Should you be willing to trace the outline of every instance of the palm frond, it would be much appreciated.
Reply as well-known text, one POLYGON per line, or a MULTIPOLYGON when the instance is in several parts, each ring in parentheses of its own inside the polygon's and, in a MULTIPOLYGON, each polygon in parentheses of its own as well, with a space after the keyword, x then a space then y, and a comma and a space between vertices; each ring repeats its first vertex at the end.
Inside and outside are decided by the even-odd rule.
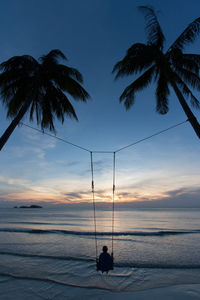
POLYGON ((199 73, 199 67, 198 63, 194 57, 192 57, 192 55, 183 54, 181 50, 176 48, 174 48, 168 53, 166 55, 167 58, 173 68, 173 69, 178 70, 181 68, 183 68, 189 71, 191 71, 195 73, 197 76, 199 73))
POLYGON ((149 69, 138 78, 125 89, 120 97, 120 102, 124 101, 124 104, 127 110, 134 104, 135 97, 135 93, 140 90, 141 90, 148 85, 151 81, 153 77, 155 70, 155 66, 153 66, 149 69))
MULTIPOLYGON (((0 92, 3 102, 8 108, 10 99, 15 99, 15 94, 19 92, 19 90, 24 91, 24 93, 20 92, 21 101, 23 102, 27 94, 27 89, 32 86, 32 80, 35 72, 38 68, 39 64, 32 56, 26 55, 21 56, 16 56, 6 61, 1 64, 1 69, 2 71, 0 75, 0 92)), ((7 113, 10 115, 10 112, 7 113)), ((13 109, 10 110, 13 111, 13 109)))
POLYGON ((199 90, 200 92, 200 80, 199 76, 192 72, 192 71, 184 69, 185 68, 180 68, 176 67, 176 72, 179 76, 183 80, 189 85, 193 88, 199 90))
POLYGON ((165 75, 165 73, 160 72, 159 75, 156 91, 156 111, 160 114, 166 114, 168 111, 169 110, 168 105, 168 98, 169 92, 168 81, 165 75))
POLYGON ((34 113, 36 116, 36 120, 38 125, 41 124, 42 111, 41 107, 41 103, 44 96, 44 91, 41 92, 39 89, 34 100, 31 105, 29 117, 30 122, 31 121, 33 121, 34 117, 34 113))
POLYGON ((200 17, 199 17, 189 24, 187 27, 175 41, 170 47, 168 51, 168 53, 171 49, 175 48, 179 48, 177 49, 183 50, 185 45, 187 45, 193 43, 198 36, 200 32, 200 17))
POLYGON ((66 56, 58 49, 53 49, 55 50, 52 50, 46 55, 41 56, 39 59, 42 63, 53 63, 57 64, 59 59, 67 60, 66 56))
POLYGON ((165 39, 161 28, 156 15, 154 11, 151 7, 147 6, 138 6, 139 10, 145 14, 146 28, 145 27, 147 34, 147 40, 148 44, 154 44, 162 50, 165 39))
POLYGON ((190 60, 195 63, 198 67, 199 69, 200 67, 200 55, 196 54, 183 54, 183 57, 189 60, 190 60))
POLYGON ((13 82, 15 83, 6 84, 1 86, 0 88, 0 92, 2 100, 2 101, 4 104, 8 103, 10 98, 15 94, 18 88, 17 83, 18 82, 13 82))
POLYGON ((149 67, 155 62, 158 55, 158 50, 155 46, 142 44, 135 44, 129 48, 125 57, 114 66, 112 73, 116 72, 115 80, 121 77, 137 73, 147 69, 149 67))
POLYGON ((197 109, 200 109, 200 104, 199 100, 195 97, 191 90, 185 85, 184 88, 184 92, 185 94, 189 94, 190 96, 190 102, 193 107, 197 109))
POLYGON ((52 68, 52 73, 51 75, 54 81, 58 81, 63 79, 61 78, 70 77, 80 82, 81 83, 83 83, 83 77, 82 75, 77 69, 73 68, 60 64, 59 64, 52 68))
POLYGON ((59 88, 68 93, 76 100, 80 100, 84 102, 86 102, 90 97, 90 96, 84 88, 76 81, 69 77, 62 80, 64 81, 60 82, 59 83, 59 88))
POLYGON ((17 70, 26 72, 30 72, 30 71, 35 69, 38 65, 38 62, 31 56, 27 55, 23 55, 21 56, 15 56, 4 62, 0 64, 0 69, 2 72, 11 71, 13 72, 17 70))
POLYGON ((30 110, 30 121, 33 121, 33 116, 35 109, 35 102, 32 102, 30 110))
POLYGON ((41 128, 43 131, 46 127, 47 128, 51 131, 55 132, 54 121, 54 119, 51 107, 50 102, 48 102, 47 97, 45 100, 45 97, 41 105, 42 113, 41 124, 41 128))
POLYGON ((200 109, 200 103, 198 99, 197 99, 189 88, 181 78, 176 74, 176 82, 179 88, 179 90, 180 88, 183 94, 184 92, 184 96, 185 95, 189 98, 190 96, 190 101, 192 106, 197 109, 200 109))
POLYGON ((59 89, 55 88, 52 84, 46 91, 45 95, 42 97, 42 101, 39 103, 37 103, 40 108, 39 110, 38 107, 36 113, 41 116, 37 117, 37 119, 41 120, 41 128, 43 129, 47 128, 51 131, 55 132, 54 123, 54 119, 55 117, 63 123, 65 118, 65 116, 78 120, 77 116, 73 107, 66 95, 59 89))
POLYGON ((26 102, 27 101, 29 101, 28 95, 31 94, 27 86, 25 90, 25 88, 21 88, 17 89, 15 93, 11 96, 9 98, 6 104, 7 108, 7 115, 8 117, 12 117, 16 116, 19 111, 21 108, 26 102), (27 99, 25 102, 24 99, 27 99))
POLYGON ((10 83, 8 79, 8 83, 4 82, 2 83, 0 79, 0 94, 2 98, 2 101, 6 106, 8 109, 11 104, 11 101, 14 101, 13 104, 16 102, 16 113, 18 109, 17 106, 19 101, 20 102, 22 106, 23 104, 26 100, 25 100, 30 94, 32 82, 32 79, 30 78, 19 78, 18 80, 10 83))
POLYGON ((57 89, 57 97, 54 99, 57 99, 58 103, 62 103, 63 104, 59 106, 62 108, 62 112, 61 114, 59 110, 57 110, 58 105, 57 104, 53 107, 56 112, 57 117, 58 119, 62 118, 62 122, 64 122, 64 114, 71 118, 78 120, 78 118, 73 107, 68 98, 60 89, 57 89))
POLYGON ((182 57, 182 66, 183 68, 196 74, 197 76, 199 73, 199 66, 196 61, 193 60, 184 55, 182 57))
POLYGON ((69 76, 74 79, 80 82, 81 83, 83 83, 83 77, 82 75, 77 69, 65 66, 63 67, 67 68, 67 72, 68 76, 69 76))

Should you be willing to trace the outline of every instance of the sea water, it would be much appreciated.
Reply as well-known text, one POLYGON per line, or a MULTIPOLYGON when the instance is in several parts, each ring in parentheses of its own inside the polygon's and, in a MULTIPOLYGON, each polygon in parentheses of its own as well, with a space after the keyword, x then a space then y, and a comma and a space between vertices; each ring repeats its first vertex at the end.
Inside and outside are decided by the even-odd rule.
POLYGON ((0 210, 0 278, 16 278, 27 280, 45 281, 70 286, 121 291, 139 290, 176 284, 200 283, 200 209, 134 209, 126 211, 116 211, 113 237, 114 269, 107 274, 97 273, 95 264, 96 256, 96 243, 97 241, 97 255, 101 252, 102 246, 107 245, 112 252, 112 228, 111 211, 98 209, 96 213, 97 223, 96 241, 95 241, 93 213, 92 209, 72 209, 66 208, 58 209, 48 208, 36 209, 10 208, 0 210))

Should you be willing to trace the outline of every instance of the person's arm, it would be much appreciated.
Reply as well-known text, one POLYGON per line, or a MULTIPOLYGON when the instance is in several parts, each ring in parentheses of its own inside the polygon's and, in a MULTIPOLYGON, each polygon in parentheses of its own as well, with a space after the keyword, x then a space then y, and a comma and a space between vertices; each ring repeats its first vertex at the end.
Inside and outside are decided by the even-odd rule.
POLYGON ((100 255, 99 258, 96 258, 96 267, 97 271, 100 270, 100 255))

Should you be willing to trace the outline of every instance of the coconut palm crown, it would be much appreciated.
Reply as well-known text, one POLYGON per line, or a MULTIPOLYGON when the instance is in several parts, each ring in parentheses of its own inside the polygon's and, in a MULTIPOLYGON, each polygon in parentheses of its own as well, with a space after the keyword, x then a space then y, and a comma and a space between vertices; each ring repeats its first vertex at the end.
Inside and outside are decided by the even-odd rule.
POLYGON ((15 56, 4 62, 0 66, 1 73, 0 76, 0 91, 1 99, 7 110, 7 117, 11 117, 13 120, 0 139, 0 151, 16 127, 20 122, 26 113, 29 112, 29 117, 31 122, 36 117, 37 122, 41 127, 42 129, 46 128, 55 133, 54 121, 57 119, 63 123, 66 116, 78 120, 76 113, 67 95, 69 95, 76 100, 80 100, 86 102, 89 97, 89 95, 81 85, 83 81, 81 73, 75 69, 59 63, 59 59, 67 60, 66 58, 60 50, 52 50, 46 55, 40 57, 38 61, 31 56, 27 55, 19 56, 15 56))
POLYGON ((163 50, 165 39, 156 15, 153 9, 147 6, 140 6, 139 8, 145 15, 147 38, 147 43, 134 43, 127 51, 125 57, 114 66, 113 71, 116 74, 115 79, 125 76, 143 72, 142 74, 128 86, 124 90, 120 97, 120 102, 123 102, 127 110, 134 104, 136 92, 141 90, 148 86, 153 80, 156 82, 156 89, 155 93, 156 97, 156 111, 160 114, 166 114, 169 108, 168 101, 171 87, 174 91, 187 117, 198 137, 200 138, 200 126, 198 122, 187 103, 185 98, 189 99, 192 106, 198 109, 200 108, 200 103, 193 93, 191 89, 196 89, 200 92, 200 80, 199 76, 200 60, 200 55, 196 54, 184 54, 183 51, 185 46, 190 44, 195 41, 200 32, 200 18, 198 18, 188 25, 186 29, 182 33, 169 48, 165 53, 163 50))

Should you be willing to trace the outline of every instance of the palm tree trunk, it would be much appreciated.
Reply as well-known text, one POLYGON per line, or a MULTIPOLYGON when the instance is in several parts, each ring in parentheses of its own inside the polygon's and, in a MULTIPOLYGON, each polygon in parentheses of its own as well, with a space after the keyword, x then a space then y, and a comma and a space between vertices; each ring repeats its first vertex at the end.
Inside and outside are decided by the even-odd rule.
POLYGON ((23 106, 22 106, 17 115, 6 130, 5 130, 4 134, 0 137, 0 152, 8 140, 11 134, 12 134, 16 127, 22 119, 25 114, 27 111, 29 107, 30 103, 30 101, 26 101, 28 102, 23 106))
POLYGON ((174 82, 172 85, 178 99, 184 111, 188 118, 188 120, 193 128, 195 132, 198 137, 199 139, 200 137, 200 125, 197 120, 196 118, 190 109, 181 92, 178 88, 176 84, 174 82))

